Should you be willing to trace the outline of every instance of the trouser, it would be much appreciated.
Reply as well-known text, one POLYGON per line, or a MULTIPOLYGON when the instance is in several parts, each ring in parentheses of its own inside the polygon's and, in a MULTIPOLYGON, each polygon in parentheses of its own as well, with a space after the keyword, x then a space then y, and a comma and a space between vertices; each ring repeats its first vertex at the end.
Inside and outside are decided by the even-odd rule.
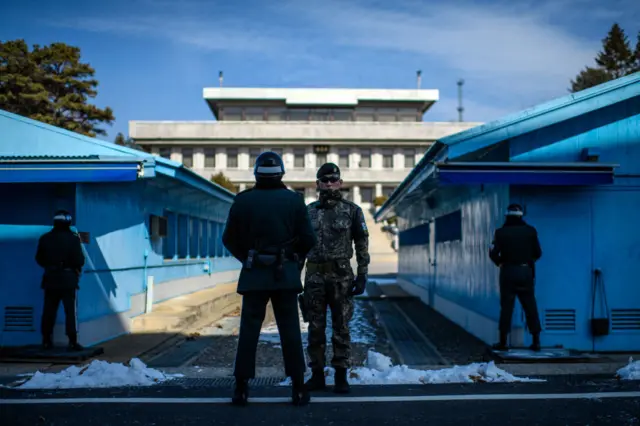
POLYGON ((265 317, 267 304, 271 300, 272 305, 280 337, 286 376, 296 379, 302 379, 305 371, 305 363, 301 335, 298 307, 297 291, 257 291, 244 294, 243 299, 239 337, 235 361, 234 376, 239 379, 250 379, 255 377, 256 352, 261 329, 265 317))
POLYGON ((53 332, 59 306, 61 301, 63 306, 65 315, 65 324, 66 334, 70 343, 77 343, 77 293, 76 289, 44 289, 44 301, 41 325, 41 332, 43 337, 43 341, 50 343, 53 341, 53 332))
POLYGON ((499 324, 500 333, 504 335, 508 334, 511 330, 511 323, 516 297, 519 300, 525 313, 526 323, 530 333, 538 335, 541 331, 541 327, 535 293, 534 279, 532 270, 529 266, 523 265, 504 265, 501 270, 500 277, 500 300, 501 308, 499 324))
POLYGON ((307 309, 309 322, 307 351, 310 359, 310 368, 315 369, 323 369, 325 365, 326 337, 325 333, 326 327, 327 306, 331 309, 333 357, 330 364, 335 368, 349 368, 351 364, 351 344, 349 324, 352 318, 354 309, 353 299, 350 293, 353 283, 352 277, 341 277, 334 274, 308 273, 305 279, 305 302, 307 309))

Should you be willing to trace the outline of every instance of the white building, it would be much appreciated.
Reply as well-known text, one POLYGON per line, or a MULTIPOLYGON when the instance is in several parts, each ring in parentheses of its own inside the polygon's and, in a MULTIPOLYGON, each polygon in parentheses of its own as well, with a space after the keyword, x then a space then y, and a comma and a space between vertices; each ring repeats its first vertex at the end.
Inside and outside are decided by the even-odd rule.
POLYGON ((434 140, 482 124, 465 122, 423 122, 423 115, 439 98, 438 90, 306 89, 247 88, 204 88, 203 95, 217 121, 130 121, 129 136, 148 151, 182 163, 207 178, 221 171, 242 190, 254 182, 253 165, 257 156, 264 150, 272 150, 282 154, 286 169, 285 183, 294 189, 304 193, 307 203, 316 199, 315 181, 317 168, 327 161, 337 163, 341 169, 347 197, 367 209, 378 195, 388 195, 406 176, 434 140))

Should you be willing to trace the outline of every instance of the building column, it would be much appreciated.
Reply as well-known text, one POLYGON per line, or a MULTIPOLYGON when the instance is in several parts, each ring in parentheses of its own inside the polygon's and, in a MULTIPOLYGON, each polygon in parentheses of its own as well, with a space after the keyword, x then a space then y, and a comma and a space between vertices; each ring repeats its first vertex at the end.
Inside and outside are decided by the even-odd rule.
POLYGON ((375 193, 374 197, 378 197, 382 195, 382 184, 376 183, 375 186, 375 193))
POLYGON ((196 169, 204 169, 205 164, 205 160, 204 147, 196 147, 195 149, 194 147, 193 162, 193 168, 196 169))
POLYGON ((360 205, 362 202, 360 191, 360 187, 357 185, 355 185, 351 187, 351 195, 352 201, 356 204, 360 205))
POLYGON ((239 186, 239 191, 243 191, 246 190, 246 185, 247 187, 246 183, 240 183, 239 186))
POLYGON ((177 162, 182 163, 182 151, 181 147, 173 147, 172 146, 171 151, 170 159, 177 162))

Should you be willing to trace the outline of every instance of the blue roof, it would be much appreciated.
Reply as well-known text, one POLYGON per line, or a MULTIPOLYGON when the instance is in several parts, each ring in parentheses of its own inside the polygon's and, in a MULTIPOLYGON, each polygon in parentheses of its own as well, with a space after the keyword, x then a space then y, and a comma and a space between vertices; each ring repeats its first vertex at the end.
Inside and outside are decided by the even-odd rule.
POLYGON ((149 153, 93 138, 27 118, 0 109, 0 162, 50 162, 65 163, 86 162, 101 163, 108 162, 112 163, 137 161, 143 165, 146 177, 152 177, 158 172, 224 200, 232 200, 235 194, 178 163, 149 153))
POLYGON ((455 159, 498 143, 544 127, 550 126, 620 102, 640 96, 640 71, 590 88, 573 93, 493 121, 440 139, 427 150, 421 160, 373 216, 377 219, 381 217, 407 193, 411 191, 431 173, 434 168, 433 162, 444 158, 455 159))

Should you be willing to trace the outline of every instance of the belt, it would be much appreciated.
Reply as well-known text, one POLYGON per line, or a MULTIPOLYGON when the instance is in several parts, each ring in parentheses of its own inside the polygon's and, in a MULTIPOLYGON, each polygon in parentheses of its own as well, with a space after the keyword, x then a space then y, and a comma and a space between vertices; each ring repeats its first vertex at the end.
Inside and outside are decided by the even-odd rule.
POLYGON ((311 273, 329 273, 337 271, 339 268, 337 262, 339 259, 323 262, 313 262, 307 261, 307 271, 311 273))

